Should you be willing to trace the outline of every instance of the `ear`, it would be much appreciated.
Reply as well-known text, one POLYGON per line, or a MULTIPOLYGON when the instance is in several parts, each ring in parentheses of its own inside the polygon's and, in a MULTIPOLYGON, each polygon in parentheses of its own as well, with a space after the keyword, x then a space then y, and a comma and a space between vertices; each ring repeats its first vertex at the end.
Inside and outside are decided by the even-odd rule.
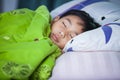
POLYGON ((60 16, 58 16, 54 18, 51 23, 52 24, 60 19, 60 16))
POLYGON ((58 21, 60 18, 60 16, 58 16, 54 18, 53 21, 54 22, 58 21))

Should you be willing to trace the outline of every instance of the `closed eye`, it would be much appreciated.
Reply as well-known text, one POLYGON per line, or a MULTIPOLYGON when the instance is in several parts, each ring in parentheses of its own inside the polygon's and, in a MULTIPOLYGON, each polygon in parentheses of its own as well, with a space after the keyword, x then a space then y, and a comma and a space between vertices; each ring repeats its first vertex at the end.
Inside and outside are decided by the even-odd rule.
POLYGON ((72 33, 68 35, 71 37, 69 38, 72 38, 78 35, 76 33, 72 33))
POLYGON ((73 38, 72 34, 70 34, 70 38, 73 38))
POLYGON ((64 22, 62 22, 65 28, 66 27, 67 27, 64 22))

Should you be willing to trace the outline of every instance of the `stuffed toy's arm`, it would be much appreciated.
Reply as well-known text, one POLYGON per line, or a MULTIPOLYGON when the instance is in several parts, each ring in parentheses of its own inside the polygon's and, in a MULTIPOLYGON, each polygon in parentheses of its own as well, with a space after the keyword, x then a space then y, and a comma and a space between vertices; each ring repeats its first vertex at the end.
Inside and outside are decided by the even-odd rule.
POLYGON ((55 60, 61 55, 61 53, 60 49, 57 49, 54 53, 48 56, 41 64, 31 77, 32 80, 37 80, 35 79, 40 80, 48 80, 51 75, 51 73, 55 64, 55 60))

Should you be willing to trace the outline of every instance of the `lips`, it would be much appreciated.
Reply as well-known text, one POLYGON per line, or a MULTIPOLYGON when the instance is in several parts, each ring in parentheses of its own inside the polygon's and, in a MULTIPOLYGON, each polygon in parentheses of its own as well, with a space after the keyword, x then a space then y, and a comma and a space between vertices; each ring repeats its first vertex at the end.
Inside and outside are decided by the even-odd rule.
POLYGON ((51 36, 54 41, 58 42, 58 38, 56 34, 55 36, 54 32, 51 36))

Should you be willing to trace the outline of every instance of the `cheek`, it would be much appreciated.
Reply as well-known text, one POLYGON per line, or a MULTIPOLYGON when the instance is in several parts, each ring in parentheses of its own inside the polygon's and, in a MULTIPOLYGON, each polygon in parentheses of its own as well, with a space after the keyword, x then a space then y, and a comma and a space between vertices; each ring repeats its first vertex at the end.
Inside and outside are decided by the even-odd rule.
POLYGON ((64 42, 62 42, 57 45, 62 49, 63 49, 66 43, 64 42))
POLYGON ((82 33, 84 28, 84 27, 79 25, 79 26, 76 27, 75 30, 78 34, 82 33))
POLYGON ((55 32, 59 30, 59 26, 55 24, 54 25, 53 24, 51 28, 52 32, 55 32))
POLYGON ((59 45, 61 49, 62 47, 62 50, 70 39, 63 39, 59 41, 59 45))

